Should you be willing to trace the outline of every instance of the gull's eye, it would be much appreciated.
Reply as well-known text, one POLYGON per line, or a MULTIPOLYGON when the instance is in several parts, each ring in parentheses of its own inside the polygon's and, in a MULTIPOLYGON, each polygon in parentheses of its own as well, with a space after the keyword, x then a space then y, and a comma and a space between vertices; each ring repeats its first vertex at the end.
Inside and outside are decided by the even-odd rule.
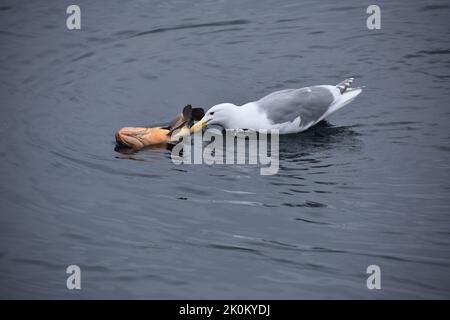
POLYGON ((208 113, 212 116, 213 114, 214 116, 214 112, 213 112, 208 113))

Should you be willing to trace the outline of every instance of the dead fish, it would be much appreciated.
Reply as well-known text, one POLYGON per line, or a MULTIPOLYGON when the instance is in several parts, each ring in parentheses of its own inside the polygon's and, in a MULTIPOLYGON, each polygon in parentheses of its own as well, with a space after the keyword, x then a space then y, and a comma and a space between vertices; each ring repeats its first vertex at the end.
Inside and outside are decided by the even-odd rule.
POLYGON ((183 109, 182 113, 166 125, 148 128, 144 127, 124 127, 117 131, 115 135, 116 141, 119 146, 123 146, 138 150, 148 146, 154 146, 163 145, 169 143, 176 143, 183 137, 190 134, 190 129, 194 122, 203 118, 204 114, 204 110, 201 108, 194 108, 190 105, 188 105, 183 109))

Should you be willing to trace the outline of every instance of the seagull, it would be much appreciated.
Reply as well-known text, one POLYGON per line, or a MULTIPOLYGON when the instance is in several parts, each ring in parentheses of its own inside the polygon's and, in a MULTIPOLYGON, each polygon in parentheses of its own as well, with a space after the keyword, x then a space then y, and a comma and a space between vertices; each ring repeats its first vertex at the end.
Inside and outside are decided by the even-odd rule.
POLYGON ((200 130, 208 125, 217 125, 221 126, 225 129, 240 130, 265 130, 278 129, 280 134, 296 133, 304 131, 316 124, 352 101, 362 92, 362 88, 351 88, 350 86, 354 79, 350 77, 336 85, 323 85, 307 87, 296 89, 287 89, 274 92, 256 101, 251 102, 238 106, 231 103, 224 103, 218 104, 210 108, 205 114, 203 118, 191 127, 191 132, 195 132, 200 130))

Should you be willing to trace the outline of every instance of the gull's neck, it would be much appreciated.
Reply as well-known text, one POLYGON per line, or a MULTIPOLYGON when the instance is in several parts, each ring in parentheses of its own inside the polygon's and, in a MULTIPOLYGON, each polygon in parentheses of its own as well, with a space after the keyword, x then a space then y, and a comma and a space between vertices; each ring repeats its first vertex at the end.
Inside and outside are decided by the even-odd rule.
POLYGON ((233 108, 232 115, 230 112, 230 120, 225 129, 252 129, 256 130, 265 128, 267 123, 267 119, 265 115, 261 114, 257 105, 255 102, 250 102, 240 106, 234 106, 233 108))

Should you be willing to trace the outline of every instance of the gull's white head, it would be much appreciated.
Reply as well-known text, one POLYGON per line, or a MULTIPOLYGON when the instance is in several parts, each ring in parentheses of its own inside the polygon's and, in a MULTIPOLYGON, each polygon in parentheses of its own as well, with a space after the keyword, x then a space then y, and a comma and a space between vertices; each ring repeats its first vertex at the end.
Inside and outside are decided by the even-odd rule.
POLYGON ((222 103, 212 107, 206 112, 204 117, 198 122, 192 126, 191 131, 195 132, 203 128, 207 125, 219 125, 223 127, 223 128, 227 128, 231 127, 231 122, 235 116, 235 113, 237 106, 233 104, 229 103, 222 103))

